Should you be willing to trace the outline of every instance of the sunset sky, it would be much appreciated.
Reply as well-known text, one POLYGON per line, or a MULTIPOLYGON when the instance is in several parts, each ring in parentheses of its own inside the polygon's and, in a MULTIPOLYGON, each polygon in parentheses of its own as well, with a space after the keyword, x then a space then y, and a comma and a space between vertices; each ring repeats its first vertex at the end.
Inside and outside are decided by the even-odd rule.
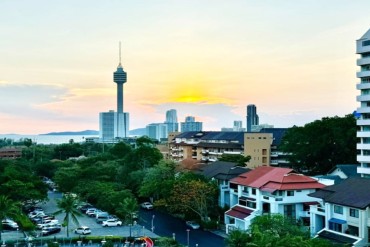
POLYGON ((113 74, 118 64, 118 43, 122 40, 122 61, 129 78, 124 87, 124 110, 130 113, 130 129, 145 127, 148 123, 164 122, 166 110, 177 109, 179 121, 184 121, 185 116, 190 115, 203 122, 204 130, 218 130, 222 127, 231 127, 234 120, 242 120, 245 127, 246 105, 255 103, 261 122, 280 127, 300 126, 323 117, 350 114, 359 106, 356 100, 356 64, 355 43, 370 27, 370 0, 253 0, 160 0, 146 1, 142 0, 78 1, 74 0, 52 1, 0 0, 0 133, 36 134, 57 131, 78 131, 88 129, 99 130, 98 113, 116 109, 116 85, 113 81, 113 74))

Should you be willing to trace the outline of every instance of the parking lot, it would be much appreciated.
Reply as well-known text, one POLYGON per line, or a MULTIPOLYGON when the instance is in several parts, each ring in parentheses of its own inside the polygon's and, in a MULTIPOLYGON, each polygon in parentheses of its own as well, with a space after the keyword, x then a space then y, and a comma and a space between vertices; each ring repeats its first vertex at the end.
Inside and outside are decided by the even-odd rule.
MULTIPOLYGON (((84 214, 78 218, 80 225, 88 226, 91 230, 91 235, 96 236, 101 236, 103 240, 104 236, 119 236, 126 237, 130 236, 137 237, 141 236, 158 237, 157 235, 153 233, 148 229, 142 226, 137 224, 133 226, 126 225, 114 227, 104 227, 96 222, 95 218, 90 218, 84 214)), ((46 214, 52 214, 58 210, 56 204, 56 200, 62 198, 62 194, 58 192, 52 192, 50 191, 48 195, 49 201, 45 203, 40 204, 46 214)), ((23 239, 27 236, 21 231, 4 231, 2 234, 2 240, 4 241, 20 239, 23 239)), ((48 236, 47 238, 53 237, 55 236, 59 239, 63 238, 67 238, 67 228, 62 226, 61 232, 48 236)), ((79 236, 73 232, 78 227, 71 219, 69 227, 69 237, 79 236)), ((60 214, 54 218, 58 219, 60 224, 63 222, 64 214, 60 214)), ((37 231, 38 233, 41 231, 37 231)))

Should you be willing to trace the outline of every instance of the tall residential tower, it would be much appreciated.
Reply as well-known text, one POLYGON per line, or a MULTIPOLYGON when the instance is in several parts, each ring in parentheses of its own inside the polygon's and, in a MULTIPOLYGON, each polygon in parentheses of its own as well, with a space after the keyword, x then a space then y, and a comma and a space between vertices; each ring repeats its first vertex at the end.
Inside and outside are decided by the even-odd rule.
POLYGON ((360 71, 357 72, 357 77, 360 79, 357 85, 357 89, 360 90, 360 95, 356 98, 360 103, 360 107, 356 110, 359 115, 357 122, 358 129, 357 136, 361 141, 357 144, 357 152, 358 150, 357 160, 361 165, 356 171, 364 177, 370 177, 370 28, 357 42, 357 46, 356 53, 361 56, 357 59, 357 65, 360 66, 360 71))

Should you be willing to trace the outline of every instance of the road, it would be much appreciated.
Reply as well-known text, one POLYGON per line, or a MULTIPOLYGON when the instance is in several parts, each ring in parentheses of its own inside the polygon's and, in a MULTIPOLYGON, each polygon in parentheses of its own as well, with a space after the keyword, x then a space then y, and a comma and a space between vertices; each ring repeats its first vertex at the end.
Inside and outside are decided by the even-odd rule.
POLYGON ((224 238, 221 237, 213 233, 199 229, 195 230, 191 229, 188 233, 188 228, 184 221, 164 213, 154 210, 149 211, 145 210, 140 210, 140 218, 138 223, 148 229, 152 229, 152 221, 154 226, 154 233, 160 236, 173 237, 180 243, 186 246, 188 245, 188 239, 189 241, 189 247, 196 247, 194 246, 203 247, 221 247, 225 246, 224 238))

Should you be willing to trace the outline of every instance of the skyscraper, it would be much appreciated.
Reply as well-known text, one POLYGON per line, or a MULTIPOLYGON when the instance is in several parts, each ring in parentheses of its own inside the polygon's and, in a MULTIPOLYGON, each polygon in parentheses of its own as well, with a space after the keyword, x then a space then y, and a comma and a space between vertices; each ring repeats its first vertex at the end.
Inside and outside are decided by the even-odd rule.
POLYGON ((356 41, 356 53, 361 56, 357 59, 357 65, 360 66, 360 71, 357 72, 357 78, 359 78, 359 81, 357 85, 357 89, 360 90, 360 94, 356 100, 360 102, 360 106, 357 110, 357 114, 359 119, 357 120, 358 130, 357 135, 360 139, 360 141, 357 145, 357 160, 362 166, 357 168, 357 172, 361 174, 363 178, 364 177, 370 177, 370 120, 370 54, 370 28, 360 39, 356 41))
POLYGON ((177 132, 178 130, 178 126, 177 111, 175 109, 171 109, 166 112, 166 119, 165 123, 167 126, 168 132, 177 132))
POLYGON ((125 112, 124 111, 123 89, 123 85, 127 80, 127 73, 123 69, 121 62, 121 43, 119 43, 119 64, 116 71, 113 74, 113 79, 117 86, 117 112, 112 111, 99 113, 100 133, 99 131, 100 138, 103 142, 108 141, 113 141, 113 139, 118 138, 128 137, 129 125, 129 113, 125 112))
POLYGON ((192 116, 188 116, 185 118, 185 122, 181 122, 181 132, 198 131, 202 131, 202 122, 195 122, 195 118, 192 116))
POLYGON ((259 123, 259 118, 257 114, 257 109, 255 105, 253 104, 251 104, 247 106, 247 110, 246 123, 247 132, 251 132, 252 130, 252 126, 254 125, 258 125, 259 123))

